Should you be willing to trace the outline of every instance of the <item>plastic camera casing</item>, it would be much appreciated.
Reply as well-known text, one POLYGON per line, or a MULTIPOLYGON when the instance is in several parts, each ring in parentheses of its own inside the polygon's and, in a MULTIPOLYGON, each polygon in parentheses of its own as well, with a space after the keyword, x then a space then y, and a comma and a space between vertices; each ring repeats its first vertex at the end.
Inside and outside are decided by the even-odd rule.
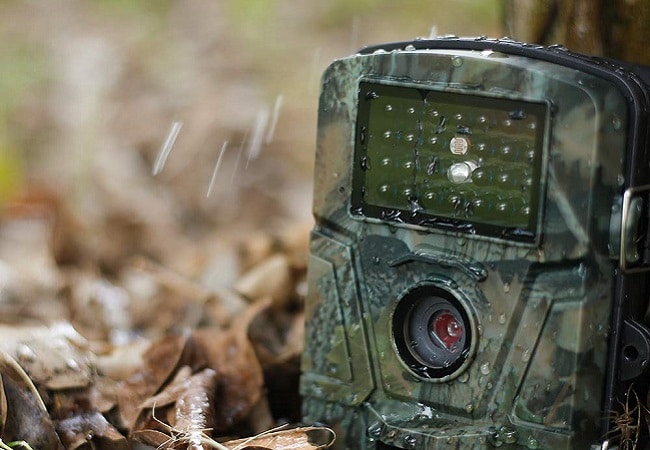
POLYGON ((329 423, 339 433, 338 446, 355 449, 443 449, 526 448, 579 450, 617 439, 617 429, 609 420, 631 387, 645 400, 650 336, 644 321, 648 296, 648 194, 650 182, 647 147, 648 102, 645 69, 578 55, 561 48, 545 48, 504 40, 444 38, 375 46, 332 63, 323 75, 319 109, 314 195, 315 228, 312 232, 306 308, 306 337, 301 380, 304 421, 329 423), (510 169, 529 180, 501 189, 499 175, 510 169), (481 188, 479 170, 493 170, 491 185, 481 188), (526 210, 501 207, 514 197, 526 210), (510 160, 507 146, 520 148, 519 159, 510 160), (383 144, 384 135, 398 140, 383 144))

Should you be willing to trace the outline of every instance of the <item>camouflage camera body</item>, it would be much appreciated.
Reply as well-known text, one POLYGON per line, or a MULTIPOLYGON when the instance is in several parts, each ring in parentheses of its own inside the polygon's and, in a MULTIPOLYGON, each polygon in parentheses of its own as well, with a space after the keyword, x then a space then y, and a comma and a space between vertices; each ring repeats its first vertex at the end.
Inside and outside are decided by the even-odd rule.
POLYGON ((479 449, 490 448, 589 449, 616 435, 608 418, 633 383, 644 393, 650 335, 643 321, 647 300, 646 248, 648 176, 645 129, 647 101, 644 82, 631 70, 615 72, 614 67, 558 49, 537 48, 508 41, 441 39, 375 47, 332 63, 324 74, 319 109, 314 197, 315 227, 312 234, 306 312, 306 340, 301 379, 304 421, 330 423, 339 433, 338 446, 356 449, 479 449))

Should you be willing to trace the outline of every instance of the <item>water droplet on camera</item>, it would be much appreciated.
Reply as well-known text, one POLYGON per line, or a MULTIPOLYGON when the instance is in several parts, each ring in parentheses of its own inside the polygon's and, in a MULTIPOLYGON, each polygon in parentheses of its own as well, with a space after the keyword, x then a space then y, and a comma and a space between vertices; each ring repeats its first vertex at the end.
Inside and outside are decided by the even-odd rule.
POLYGON ((489 362, 485 362, 480 366, 480 370, 483 375, 488 375, 490 372, 490 367, 489 362))
POLYGON ((381 434, 382 427, 382 423, 378 421, 373 423, 367 428, 367 435, 372 438, 378 438, 381 434))
POLYGON ((406 446, 411 447, 415 447, 415 446, 417 443, 417 437, 412 435, 408 435, 404 436, 403 440, 406 446))
POLYGON ((506 314, 504 313, 505 314, 501 314, 498 319, 499 324, 503 324, 502 325, 506 323, 506 314))
POLYGON ((509 112, 509 117, 514 120, 522 120, 526 118, 527 117, 527 113, 525 111, 521 110, 514 110, 509 112))
POLYGON ((361 170, 366 171, 370 168, 369 166, 369 162, 368 157, 365 156, 361 158, 360 161, 361 170))
POLYGON ((502 426, 499 431, 499 434, 502 440, 507 444, 514 444, 517 440, 517 431, 514 429, 508 427, 502 426))
POLYGON ((529 449, 533 449, 534 450, 539 448, 539 442, 532 436, 531 436, 527 439, 527 443, 526 444, 529 449))

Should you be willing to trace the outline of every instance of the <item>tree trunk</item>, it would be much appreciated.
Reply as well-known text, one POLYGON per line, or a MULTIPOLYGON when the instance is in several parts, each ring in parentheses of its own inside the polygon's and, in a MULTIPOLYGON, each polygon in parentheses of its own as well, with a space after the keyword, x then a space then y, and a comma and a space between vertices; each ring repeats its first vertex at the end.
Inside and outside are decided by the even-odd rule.
POLYGON ((508 35, 520 41, 544 44, 562 44, 570 49, 581 53, 604 56, 640 64, 650 65, 650 0, 504 0, 505 25, 508 35))

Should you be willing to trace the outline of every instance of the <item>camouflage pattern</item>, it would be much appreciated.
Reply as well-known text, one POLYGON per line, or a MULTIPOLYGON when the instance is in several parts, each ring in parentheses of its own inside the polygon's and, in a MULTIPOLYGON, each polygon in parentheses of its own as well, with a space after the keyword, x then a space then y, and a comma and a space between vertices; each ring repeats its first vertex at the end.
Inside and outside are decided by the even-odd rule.
POLYGON ((306 345, 302 366, 301 389, 305 422, 328 422, 338 433, 339 448, 366 449, 393 447, 407 449, 587 449, 598 440, 601 398, 605 379, 614 272, 617 264, 620 217, 616 216, 624 182, 623 167, 627 120, 626 99, 603 79, 540 60, 485 51, 406 49, 353 56, 333 62, 324 74, 319 113, 314 195, 315 228, 312 235, 307 306, 306 345), (350 211, 359 79, 406 81, 439 90, 549 103, 543 177, 544 201, 539 239, 533 244, 468 234, 451 229, 427 228, 355 217, 350 211), (397 355, 391 323, 396 306, 405 292, 425 284, 449 291, 471 315, 472 340, 466 367, 442 381, 418 377, 397 355))

